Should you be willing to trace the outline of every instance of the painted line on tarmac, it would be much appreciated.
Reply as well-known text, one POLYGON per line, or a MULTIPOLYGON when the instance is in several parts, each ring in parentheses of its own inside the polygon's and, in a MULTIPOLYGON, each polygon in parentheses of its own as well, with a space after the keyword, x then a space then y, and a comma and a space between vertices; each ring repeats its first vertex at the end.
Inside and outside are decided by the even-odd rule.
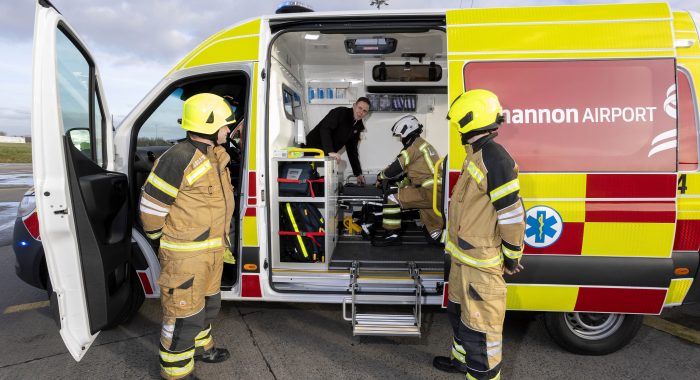
POLYGON ((675 323, 668 321, 656 316, 644 316, 644 324, 647 326, 672 335, 698 345, 700 345, 700 331, 675 323))
POLYGON ((44 301, 15 305, 7 307, 2 314, 7 314, 27 311, 41 308, 49 306, 49 301, 48 300, 44 301))

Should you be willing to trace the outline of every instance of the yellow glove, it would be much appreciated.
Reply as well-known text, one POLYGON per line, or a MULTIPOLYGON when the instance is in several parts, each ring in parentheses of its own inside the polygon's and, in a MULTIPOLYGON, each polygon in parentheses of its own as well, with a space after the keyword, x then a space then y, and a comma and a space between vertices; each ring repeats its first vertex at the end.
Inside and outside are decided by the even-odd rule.
POLYGON ((232 253, 229 248, 226 248, 226 249, 223 256, 224 263, 231 264, 236 264, 236 261, 232 253))

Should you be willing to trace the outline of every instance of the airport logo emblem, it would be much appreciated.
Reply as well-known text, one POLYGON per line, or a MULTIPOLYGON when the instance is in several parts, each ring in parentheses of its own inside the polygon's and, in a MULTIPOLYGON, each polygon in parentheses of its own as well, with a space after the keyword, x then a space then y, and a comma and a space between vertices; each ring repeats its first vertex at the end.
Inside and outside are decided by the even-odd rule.
POLYGON ((552 208, 545 206, 536 206, 527 210, 526 217, 525 243, 534 248, 543 248, 551 245, 557 241, 561 235, 563 230, 563 221, 560 215, 552 208))

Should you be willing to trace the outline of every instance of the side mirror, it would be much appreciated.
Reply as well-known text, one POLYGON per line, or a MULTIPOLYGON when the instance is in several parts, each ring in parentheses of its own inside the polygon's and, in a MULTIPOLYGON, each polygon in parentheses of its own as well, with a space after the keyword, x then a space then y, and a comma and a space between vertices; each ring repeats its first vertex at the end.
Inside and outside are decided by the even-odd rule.
POLYGON ((88 152, 89 154, 91 147, 90 130, 86 128, 77 128, 69 130, 67 136, 75 148, 84 153, 88 152))

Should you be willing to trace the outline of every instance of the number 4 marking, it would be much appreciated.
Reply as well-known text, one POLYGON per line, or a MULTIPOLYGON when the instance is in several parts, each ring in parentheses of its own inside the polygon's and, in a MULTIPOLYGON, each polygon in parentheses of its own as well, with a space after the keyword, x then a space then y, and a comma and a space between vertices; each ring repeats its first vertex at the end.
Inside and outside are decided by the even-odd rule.
POLYGON ((685 194, 685 193, 687 189, 686 174, 682 174, 678 179, 678 188, 677 188, 680 192, 681 194, 685 194))

